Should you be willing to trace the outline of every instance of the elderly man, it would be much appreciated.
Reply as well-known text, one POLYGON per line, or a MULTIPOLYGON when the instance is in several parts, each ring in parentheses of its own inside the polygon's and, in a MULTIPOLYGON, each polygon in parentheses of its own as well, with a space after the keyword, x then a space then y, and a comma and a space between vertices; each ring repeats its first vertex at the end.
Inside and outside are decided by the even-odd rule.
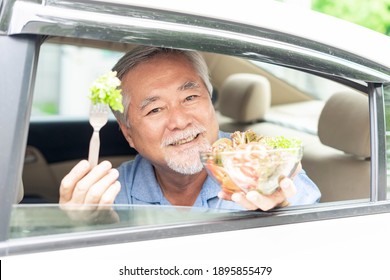
POLYGON ((285 205, 299 205, 319 202, 320 192, 316 186, 301 169, 297 171, 293 179, 285 178, 280 182, 280 189, 271 195, 266 196, 254 191, 245 194, 240 192, 230 194, 222 192, 220 187, 208 176, 199 159, 199 152, 204 151, 220 137, 229 137, 229 135, 220 131, 211 99, 212 87, 210 83, 207 66, 199 53, 195 52, 152 47, 137 47, 120 59, 113 69, 118 72, 122 89, 124 113, 114 112, 123 134, 130 146, 137 150, 138 154, 135 160, 123 163, 118 170, 112 168, 110 162, 104 161, 92 169, 86 160, 81 161, 63 178, 60 189, 60 203, 64 205, 69 204, 98 204, 105 205, 114 203, 127 204, 141 204, 174 205, 214 208, 222 197, 221 209, 259 209, 266 210, 285 205))

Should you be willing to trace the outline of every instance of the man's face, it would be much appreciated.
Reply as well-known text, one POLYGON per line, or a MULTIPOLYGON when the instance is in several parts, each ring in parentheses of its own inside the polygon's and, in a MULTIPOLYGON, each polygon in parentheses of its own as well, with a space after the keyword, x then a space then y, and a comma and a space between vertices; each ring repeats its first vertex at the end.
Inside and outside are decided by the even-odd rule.
POLYGON ((199 158, 199 152, 207 149, 218 137, 218 124, 209 94, 203 82, 189 62, 184 56, 175 54, 157 56, 146 62, 140 64, 126 74, 121 81, 124 94, 130 94, 130 103, 128 113, 130 128, 120 125, 130 145, 156 166, 164 168, 168 166, 177 172, 184 174, 193 174, 199 172, 202 168, 199 158))

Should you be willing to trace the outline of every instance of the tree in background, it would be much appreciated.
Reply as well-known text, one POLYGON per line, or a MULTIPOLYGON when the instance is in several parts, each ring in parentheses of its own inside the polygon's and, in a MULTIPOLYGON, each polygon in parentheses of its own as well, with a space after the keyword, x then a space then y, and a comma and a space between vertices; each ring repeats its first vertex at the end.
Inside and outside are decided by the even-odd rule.
POLYGON ((374 30, 378 32, 383 33, 390 36, 390 0, 318 0, 312 0, 312 9, 316 11, 337 17, 374 30))

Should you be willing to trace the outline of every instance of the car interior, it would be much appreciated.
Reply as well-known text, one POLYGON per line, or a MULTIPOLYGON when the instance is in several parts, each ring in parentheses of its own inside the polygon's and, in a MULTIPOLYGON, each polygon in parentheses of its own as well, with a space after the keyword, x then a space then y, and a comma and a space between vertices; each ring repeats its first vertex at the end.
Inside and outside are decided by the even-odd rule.
MULTIPOLYGON (((228 132, 252 130, 261 135, 272 136, 282 135, 296 137, 302 139, 304 149, 302 163, 303 168, 311 179, 317 184, 322 194, 321 202, 329 202, 369 198, 370 174, 370 127, 368 99, 367 95, 345 86, 341 86, 326 93, 326 96, 311 96, 304 91, 254 62, 238 57, 212 53, 202 53, 208 65, 213 86, 213 99, 221 130, 228 132)), ((24 196, 20 203, 57 203, 59 198, 58 190, 61 180, 79 160, 86 158, 92 130, 87 118, 31 118, 28 136, 22 177, 24 196)), ((114 166, 118 166, 123 162, 133 158, 138 153, 130 147, 122 135, 115 119, 111 119, 101 130, 100 160, 106 159, 112 162, 114 166)), ((47 41, 53 44, 67 44, 81 47, 85 46, 98 49, 124 52, 133 46, 125 44, 66 38, 49 38, 47 41)), ((323 86, 320 83, 310 85, 314 88, 323 86)), ((34 95, 40 90, 36 87, 34 95)))

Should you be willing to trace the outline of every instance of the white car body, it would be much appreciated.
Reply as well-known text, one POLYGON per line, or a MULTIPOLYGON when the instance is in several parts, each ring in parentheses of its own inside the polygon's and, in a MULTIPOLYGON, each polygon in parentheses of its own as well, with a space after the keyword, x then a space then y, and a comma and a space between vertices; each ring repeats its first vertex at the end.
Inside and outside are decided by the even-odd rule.
MULTIPOLYGON (((2 0, 0 6, 0 65, 8 67, 14 64, 16 68, 1 75, 0 112, 10 118, 0 120, 0 128, 6 132, 0 145, 3 154, 0 160, 0 226, 0 256, 3 260, 2 275, 20 280, 32 276, 46 280, 55 273, 61 279, 88 277, 98 279, 119 277, 118 270, 124 266, 165 266, 196 267, 210 270, 207 275, 192 277, 199 279, 211 279, 217 275, 211 275, 212 267, 272 266, 271 279, 293 278, 308 279, 317 278, 386 279, 390 276, 386 264, 389 260, 390 208, 387 191, 385 101, 383 96, 389 92, 390 74, 390 38, 364 28, 317 13, 270 1, 181 1, 177 0, 161 1, 44 1, 34 0, 26 1, 2 0), (39 219, 48 216, 41 214, 34 220, 28 215, 43 205, 14 205, 20 185, 32 98, 32 91, 39 48, 35 45, 46 36, 58 36, 67 39, 98 40, 124 44, 151 44, 160 46, 186 48, 235 56, 298 69, 349 85, 368 94, 370 110, 371 162, 370 195, 367 199, 344 201, 276 210, 269 213, 217 213, 217 219, 200 218, 194 214, 186 223, 182 213, 177 220, 145 225, 121 225, 117 227, 74 229, 72 224, 54 218, 48 222, 39 219), (54 223, 53 228, 70 226, 69 232, 28 234, 35 228, 50 228, 50 222, 54 223)), ((226 279, 242 279, 237 275, 218 275, 226 279)), ((57 205, 51 205, 49 211, 56 217, 57 205)), ((156 215, 153 210, 146 215, 156 215)))

